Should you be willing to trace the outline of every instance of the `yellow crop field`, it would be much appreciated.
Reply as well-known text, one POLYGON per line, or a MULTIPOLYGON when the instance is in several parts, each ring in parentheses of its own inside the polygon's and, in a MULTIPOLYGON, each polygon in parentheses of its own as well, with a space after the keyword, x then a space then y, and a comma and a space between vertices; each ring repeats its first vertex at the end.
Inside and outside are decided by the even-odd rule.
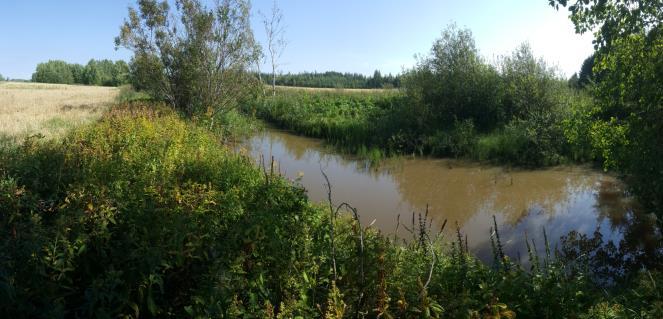
POLYGON ((72 127, 89 122, 99 117, 103 112, 115 99, 118 93, 118 88, 104 87, 52 84, 12 82, 0 82, 0 140, 19 140, 34 134, 41 134, 48 138, 57 138, 72 127))

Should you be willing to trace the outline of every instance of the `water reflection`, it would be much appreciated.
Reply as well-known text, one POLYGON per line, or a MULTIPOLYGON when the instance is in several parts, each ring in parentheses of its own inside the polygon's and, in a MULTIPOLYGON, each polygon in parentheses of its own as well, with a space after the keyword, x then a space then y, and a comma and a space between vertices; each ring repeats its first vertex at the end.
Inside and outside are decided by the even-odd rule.
POLYGON ((463 232, 468 234, 470 250, 486 261, 491 259, 489 232, 495 214, 506 253, 515 258, 519 254, 526 256, 526 248, 523 239, 524 233, 543 245, 543 228, 545 227, 552 246, 557 245, 560 237, 572 230, 591 235, 598 227, 604 241, 610 240, 619 241, 624 238, 623 226, 632 224, 632 202, 626 197, 621 183, 613 177, 584 167, 572 166, 541 170, 512 170, 500 167, 478 165, 453 160, 412 158, 389 160, 377 169, 368 167, 366 163, 351 157, 334 154, 318 140, 297 136, 278 130, 268 130, 249 140, 245 146, 256 160, 273 157, 286 177, 294 179, 298 177, 313 201, 324 201, 327 195, 320 169, 324 169, 332 183, 334 201, 347 202, 358 208, 364 223, 375 221, 375 226, 387 233, 394 233, 398 214, 402 216, 401 220, 409 220, 413 211, 421 212, 429 205, 429 216, 439 223, 446 219, 453 225, 458 222, 463 232))

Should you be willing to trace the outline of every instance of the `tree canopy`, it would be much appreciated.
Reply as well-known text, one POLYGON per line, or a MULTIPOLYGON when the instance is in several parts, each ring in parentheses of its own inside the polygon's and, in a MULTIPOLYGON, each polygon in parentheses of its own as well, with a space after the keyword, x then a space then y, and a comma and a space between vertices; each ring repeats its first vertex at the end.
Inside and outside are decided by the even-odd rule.
POLYGON ((583 1, 549 0, 550 4, 556 8, 567 6, 578 33, 594 31, 596 53, 592 73, 599 77, 593 91, 598 107, 593 116, 593 126, 592 137, 595 147, 603 153, 605 167, 617 169, 628 175, 630 183, 635 192, 641 199, 642 204, 663 216, 663 131, 663 59, 663 0, 623 0, 583 1))
POLYGON ((250 4, 243 0, 222 0, 209 7, 198 0, 177 0, 173 9, 168 1, 140 0, 137 8, 129 8, 129 16, 122 26, 120 34, 116 39, 116 44, 134 52, 131 70, 134 81, 140 87, 147 90, 155 98, 165 100, 187 114, 206 113, 213 118, 220 111, 224 111, 235 107, 241 99, 251 94, 258 84, 254 76, 249 72, 260 56, 260 48, 254 38, 249 19, 250 4))
POLYGON ((129 83, 129 68, 126 62, 120 60, 114 62, 110 60, 97 60, 91 59, 85 66, 78 64, 72 64, 59 60, 51 60, 47 62, 38 64, 35 72, 32 76, 32 82, 48 83, 69 84, 99 85, 102 86, 119 86, 129 83))
MULTIPOLYGON (((367 76, 357 73, 344 73, 331 71, 323 72, 304 72, 293 74, 290 73, 277 75, 275 81, 276 85, 303 87, 326 88, 360 88, 364 89, 375 88, 396 88, 400 87, 400 75, 395 76, 391 74, 383 75, 377 69, 372 76, 367 76)), ((272 75, 269 74, 263 74, 264 79, 272 75)))

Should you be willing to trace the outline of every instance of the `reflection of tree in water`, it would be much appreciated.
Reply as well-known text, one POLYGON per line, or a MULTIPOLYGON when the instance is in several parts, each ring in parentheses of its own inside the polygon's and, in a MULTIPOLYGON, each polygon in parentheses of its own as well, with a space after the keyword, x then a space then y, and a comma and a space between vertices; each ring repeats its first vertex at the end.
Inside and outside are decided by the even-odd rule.
MULTIPOLYGON (((297 162, 305 159, 316 162, 319 162, 324 165, 333 162, 333 165, 352 166, 356 171, 369 174, 375 177, 380 174, 380 170, 371 167, 370 162, 366 160, 360 160, 355 156, 347 154, 337 153, 333 146, 325 144, 323 140, 300 136, 287 132, 273 129, 269 129, 262 135, 255 139, 253 143, 256 148, 253 156, 259 156, 255 152, 262 150, 262 152, 269 151, 271 147, 280 148, 282 153, 293 157, 297 162)), ((289 160, 285 157, 283 160, 289 160)))
POLYGON ((614 180, 607 180, 601 182, 595 197, 596 199, 596 206, 601 218, 607 218, 610 222, 612 228, 615 229, 619 228, 628 224, 629 215, 628 212, 633 210, 634 201, 626 196, 624 189, 622 184, 614 180))
POLYGON ((584 236, 575 232, 569 233, 563 240, 563 247, 564 257, 568 259, 576 258, 583 254, 591 257, 590 261, 595 268, 603 271, 602 275, 611 275, 617 272, 624 271, 637 270, 643 267, 650 269, 663 269, 663 236, 661 230, 657 225, 656 218, 653 214, 643 212, 641 207, 631 198, 625 195, 623 187, 618 183, 602 183, 596 196, 599 213, 599 217, 608 219, 613 230, 620 231, 623 236, 616 242, 604 239, 600 232, 596 232, 591 236, 584 236))
POLYGON ((581 234, 574 231, 570 233, 562 239, 559 256, 566 263, 586 263, 594 276, 606 282, 612 282, 620 277, 643 269, 656 270, 663 270, 663 237, 660 229, 656 225, 656 218, 651 214, 643 214, 630 212, 626 219, 626 223, 621 226, 623 233, 622 239, 616 242, 604 239, 599 229, 591 235, 581 234))
MULTIPOLYGON (((524 236, 526 230, 530 239, 541 247, 544 239, 540 236, 544 228, 548 231, 551 248, 559 250, 561 258, 566 262, 586 262, 595 275, 607 281, 615 280, 615 276, 645 267, 649 269, 661 269, 663 265, 663 237, 653 214, 643 214, 634 200, 626 196, 622 184, 613 179, 604 179, 599 182, 589 198, 594 200, 592 207, 580 206, 592 211, 573 212, 561 219, 531 210, 517 224, 503 228, 501 234, 506 245, 505 250, 512 258, 519 255, 526 256, 524 236)), ((484 260, 490 262, 492 254, 488 239, 481 238, 474 252, 484 260)), ((489 216, 480 216, 486 221, 489 216)), ((542 255, 542 248, 537 252, 542 255)))
POLYGON ((502 215, 504 224, 515 225, 529 214, 533 208, 552 214, 564 210, 564 206, 577 191, 584 191, 591 188, 601 176, 581 169, 557 169, 532 171, 522 170, 509 171, 503 168, 467 164, 459 161, 443 160, 412 160, 406 162, 398 169, 393 170, 393 175, 403 197, 420 209, 429 204, 434 217, 439 220, 446 219, 464 225, 474 216, 481 212, 486 212, 489 217, 493 214, 502 215))
MULTIPOLYGON (((429 203, 431 216, 438 222, 448 219, 452 223, 458 221, 469 236, 473 251, 479 255, 491 256, 488 229, 492 223, 492 215, 497 215, 506 248, 512 256, 525 251, 523 235, 526 230, 531 238, 542 244, 541 231, 545 226, 554 247, 560 236, 567 235, 570 230, 584 228, 583 234, 590 233, 598 225, 602 225, 602 241, 613 239, 622 241, 615 248, 623 251, 622 255, 632 256, 629 262, 635 264, 646 255, 660 252, 660 235, 649 220, 634 213, 631 202, 625 201, 621 184, 613 178, 580 168, 561 168, 535 171, 515 170, 471 164, 450 160, 411 159, 389 160, 377 169, 351 156, 337 154, 322 141, 271 130, 260 137, 253 139, 253 156, 278 154, 276 161, 293 161, 291 169, 304 170, 311 176, 318 176, 320 165, 336 172, 336 177, 352 183, 359 175, 369 175, 374 178, 389 176, 403 199, 422 212, 429 203)), ((566 236, 567 242, 590 239, 577 233, 577 238, 566 236)), ((396 223, 396 218, 382 223, 396 223)), ((375 208, 375 202, 364 205, 375 208)), ((387 226, 386 231, 392 231, 393 227, 387 226)))
POLYGON ((279 143, 283 145, 289 154, 294 155, 295 159, 300 160, 311 150, 322 150, 322 141, 301 137, 280 131, 273 131, 269 130, 260 138, 268 142, 262 141, 260 142, 264 145, 272 145, 279 143))
POLYGON ((507 253, 514 257, 526 254, 524 234, 528 233, 530 238, 543 245, 542 229, 547 228, 552 248, 559 243, 561 237, 574 230, 591 234, 596 227, 602 227, 602 238, 606 240, 622 240, 618 247, 630 255, 637 256, 649 255, 660 250, 660 233, 653 229, 655 225, 633 211, 632 201, 626 198, 621 183, 614 178, 580 168, 562 168, 539 171, 508 171, 500 168, 463 165, 459 162, 442 160, 434 161, 414 160, 405 163, 392 172, 402 195, 417 207, 424 207, 428 203, 436 220, 458 221, 469 236, 473 252, 488 261, 491 255, 488 233, 493 215, 497 215, 507 253))

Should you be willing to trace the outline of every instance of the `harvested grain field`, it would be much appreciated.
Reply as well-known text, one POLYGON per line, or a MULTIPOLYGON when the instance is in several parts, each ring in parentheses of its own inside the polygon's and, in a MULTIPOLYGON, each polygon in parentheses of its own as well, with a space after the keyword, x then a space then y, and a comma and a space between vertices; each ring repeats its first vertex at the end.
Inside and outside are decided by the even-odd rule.
POLYGON ((57 138, 72 127, 89 122, 99 117, 103 112, 115 99, 118 93, 118 88, 104 87, 52 84, 12 82, 0 82, 0 140, 9 141, 17 141, 31 135, 41 134, 48 138, 57 138))

